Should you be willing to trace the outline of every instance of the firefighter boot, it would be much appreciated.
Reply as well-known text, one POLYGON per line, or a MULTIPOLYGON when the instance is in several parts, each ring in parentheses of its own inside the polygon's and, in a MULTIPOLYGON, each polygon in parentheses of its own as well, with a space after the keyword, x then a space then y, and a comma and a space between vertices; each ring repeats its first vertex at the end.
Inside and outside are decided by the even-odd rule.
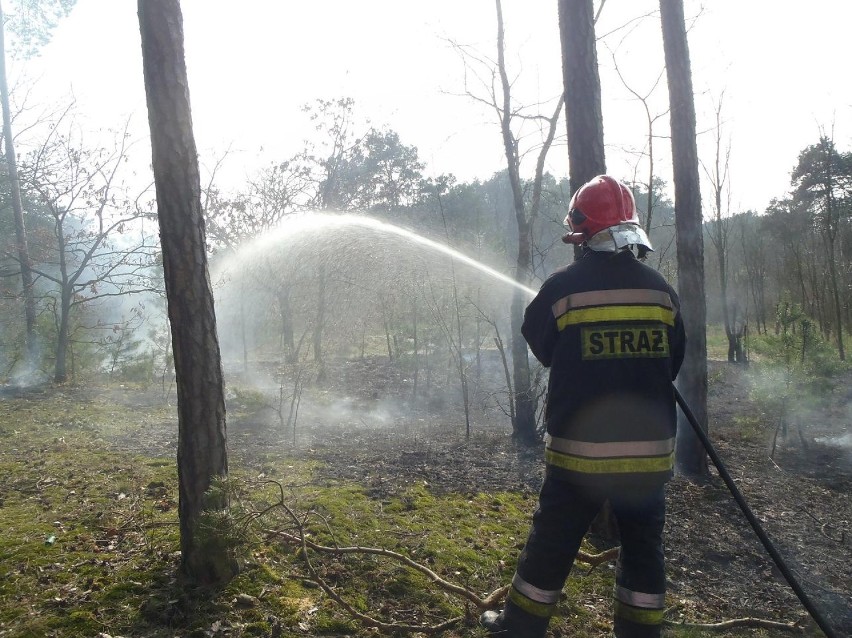
POLYGON ((532 622, 514 622, 506 618, 505 612, 487 611, 480 616, 479 624, 489 632, 489 634, 495 638, 544 638, 547 626, 547 621, 542 622, 539 618, 532 622))
POLYGON ((493 636, 498 636, 506 632, 501 622, 502 614, 495 611, 487 611, 482 613, 479 619, 479 624, 489 632, 493 636))

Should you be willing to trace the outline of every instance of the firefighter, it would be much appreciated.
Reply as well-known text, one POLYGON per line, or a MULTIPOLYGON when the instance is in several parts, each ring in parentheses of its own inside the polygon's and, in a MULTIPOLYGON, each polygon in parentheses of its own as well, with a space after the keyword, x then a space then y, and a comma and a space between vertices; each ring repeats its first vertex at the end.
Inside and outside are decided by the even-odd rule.
POLYGON ((520 557, 503 610, 484 612, 479 621, 490 633, 506 638, 542 638, 588 527, 607 500, 611 503, 621 539, 613 601, 614 631, 618 638, 660 637, 663 619, 665 588, 663 533, 665 514, 665 484, 673 473, 677 410, 672 385, 684 357, 685 337, 677 294, 661 275, 638 259, 653 248, 639 223, 631 190, 604 174, 583 185, 572 197, 565 223, 571 229, 562 241, 582 246, 580 259, 550 275, 526 310, 522 332, 536 358, 550 370, 545 416, 545 477, 529 535, 520 557))

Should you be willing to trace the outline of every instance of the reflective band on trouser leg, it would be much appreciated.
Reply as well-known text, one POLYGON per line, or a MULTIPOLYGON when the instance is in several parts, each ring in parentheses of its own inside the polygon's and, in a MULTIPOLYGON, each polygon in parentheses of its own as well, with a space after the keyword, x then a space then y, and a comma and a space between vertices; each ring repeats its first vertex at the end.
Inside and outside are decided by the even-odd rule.
POLYGON ((534 586, 524 580, 516 573, 514 576, 508 597, 510 601, 526 613, 543 618, 548 618, 554 614, 562 590, 544 590, 534 586))
POLYGON ((640 638, 660 636, 664 615, 665 594, 655 594, 632 591, 617 585, 614 592, 614 612, 616 635, 620 638, 640 638))
POLYGON ((614 615, 619 618, 638 624, 645 625, 661 625, 663 621, 664 609, 648 609, 630 606, 617 600, 614 603, 614 615))

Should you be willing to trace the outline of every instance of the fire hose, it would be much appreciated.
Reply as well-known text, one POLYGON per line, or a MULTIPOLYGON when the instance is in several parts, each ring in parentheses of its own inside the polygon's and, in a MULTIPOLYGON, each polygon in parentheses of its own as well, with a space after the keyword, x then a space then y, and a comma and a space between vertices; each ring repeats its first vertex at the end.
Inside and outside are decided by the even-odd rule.
POLYGON ((820 612, 811 601, 765 532, 743 497, 715 450, 707 435, 701 427, 691 409, 677 388, 673 386, 677 402, 707 452, 715 467, 766 550, 769 554, 805 608, 820 628, 828 638, 837 638, 837 635, 820 612))

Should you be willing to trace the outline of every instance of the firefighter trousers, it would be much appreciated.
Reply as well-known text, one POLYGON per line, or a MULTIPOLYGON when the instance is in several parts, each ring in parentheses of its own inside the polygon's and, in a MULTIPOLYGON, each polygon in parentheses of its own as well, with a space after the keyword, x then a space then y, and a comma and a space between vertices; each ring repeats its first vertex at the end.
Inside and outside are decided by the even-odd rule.
POLYGON ((617 567, 613 601, 614 631, 617 638, 658 638, 661 634, 665 597, 665 573, 663 543, 663 531, 665 519, 665 485, 648 487, 624 486, 617 488, 588 487, 568 482, 549 473, 543 485, 527 542, 521 554, 502 616, 510 633, 529 637, 544 636, 549 619, 555 610, 564 584, 588 527, 608 499, 611 503, 619 528, 621 547, 617 567))

